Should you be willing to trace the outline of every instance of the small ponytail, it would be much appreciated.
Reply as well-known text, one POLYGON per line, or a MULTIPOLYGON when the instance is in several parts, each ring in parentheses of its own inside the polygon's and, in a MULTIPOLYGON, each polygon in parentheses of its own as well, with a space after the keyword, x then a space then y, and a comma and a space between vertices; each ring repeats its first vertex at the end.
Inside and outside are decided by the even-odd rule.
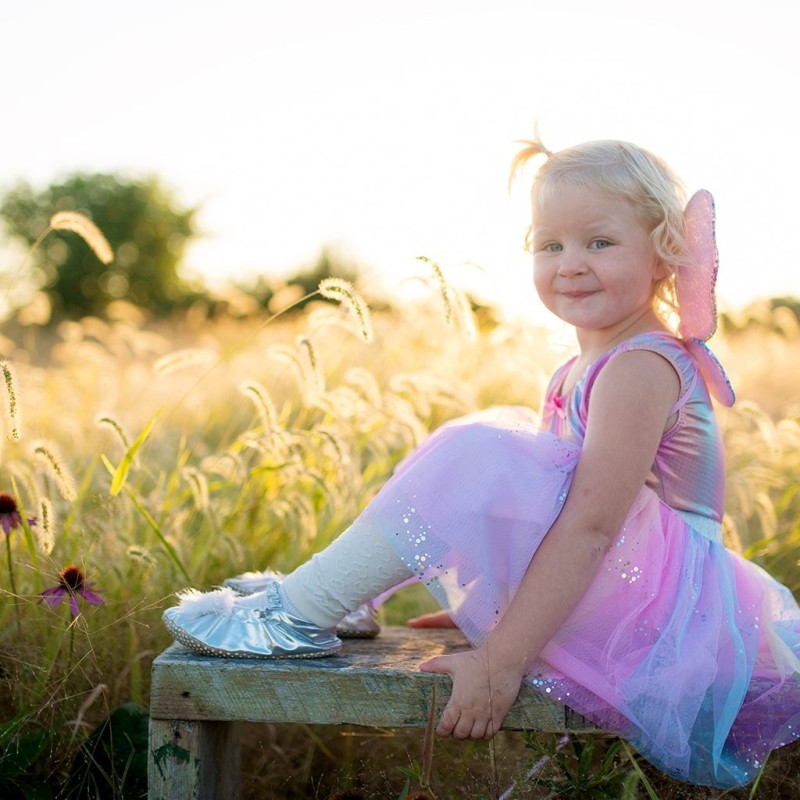
POLYGON ((508 183, 509 190, 517 174, 529 160, 540 155, 544 155, 549 158, 553 153, 545 146, 541 140, 537 125, 534 130, 534 138, 531 140, 517 140, 517 143, 524 146, 513 158, 511 164, 508 183))

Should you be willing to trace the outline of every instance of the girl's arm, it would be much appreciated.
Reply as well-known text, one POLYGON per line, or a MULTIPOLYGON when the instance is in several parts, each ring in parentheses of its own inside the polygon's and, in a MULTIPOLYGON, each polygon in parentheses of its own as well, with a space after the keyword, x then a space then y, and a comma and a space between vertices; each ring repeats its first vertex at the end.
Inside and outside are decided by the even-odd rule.
POLYGON ((631 351, 614 357, 602 370, 593 387, 584 442, 569 494, 562 510, 536 552, 517 591, 502 619, 475 650, 431 659, 420 666, 425 671, 450 673, 454 687, 437 729, 440 735, 458 738, 492 738, 516 698, 523 679, 549 640, 571 613, 587 589, 621 527, 648 474, 680 388, 679 377, 668 361, 650 351, 631 351))

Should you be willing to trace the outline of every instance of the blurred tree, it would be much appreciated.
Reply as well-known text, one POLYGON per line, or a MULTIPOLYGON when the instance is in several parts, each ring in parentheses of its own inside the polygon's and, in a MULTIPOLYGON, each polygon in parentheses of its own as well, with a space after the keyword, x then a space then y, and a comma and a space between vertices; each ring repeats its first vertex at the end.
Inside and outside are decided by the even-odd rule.
POLYGON ((79 317, 88 314, 101 314, 111 302, 122 298, 161 317, 196 298, 198 294, 179 276, 179 266, 187 242, 196 233, 194 221, 197 208, 182 209, 154 175, 138 181, 120 175, 76 173, 38 193, 26 182, 20 182, 7 193, 0 204, 0 216, 6 223, 10 234, 32 245, 47 226, 52 214, 61 211, 79 211, 91 218, 107 238, 114 252, 114 261, 107 266, 102 264, 80 236, 67 230, 50 233, 33 255, 34 284, 49 296, 55 317, 79 317))
POLYGON ((780 308, 787 308, 794 316, 796 321, 800 323, 800 298, 792 296, 783 296, 779 297, 773 297, 770 301, 770 306, 773 311, 780 308))
POLYGON ((255 300, 259 306, 273 313, 291 305, 293 311, 299 311, 312 300, 321 300, 320 296, 306 297, 317 292, 320 281, 325 278, 338 277, 357 284, 359 276, 359 266, 353 260, 339 255, 329 246, 323 246, 314 263, 301 269, 284 279, 269 278, 259 274, 252 283, 236 283, 237 289, 255 300))

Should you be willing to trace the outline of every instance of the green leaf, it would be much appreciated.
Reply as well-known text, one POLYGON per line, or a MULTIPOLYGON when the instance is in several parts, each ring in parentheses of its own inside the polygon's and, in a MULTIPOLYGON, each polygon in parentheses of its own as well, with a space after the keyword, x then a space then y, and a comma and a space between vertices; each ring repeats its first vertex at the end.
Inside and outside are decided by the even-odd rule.
POLYGON ((594 752, 594 741, 590 737, 580 749, 579 754, 579 781, 584 782, 591 776, 592 759, 594 752))
POLYGON ((16 719, 0 727, 0 787, 24 780, 26 773, 50 750, 54 737, 52 730, 33 724, 29 724, 23 719, 16 719))
POLYGON ((136 454, 143 443, 150 433, 155 423, 157 416, 150 420, 123 457, 113 476, 110 489, 110 494, 115 497, 120 491, 124 485, 136 454))
POLYGON ((147 784, 148 730, 148 710, 134 703, 126 703, 113 710, 108 718, 100 723, 81 746, 74 759, 65 785, 65 795, 80 800, 98 797, 116 798, 120 800, 138 800, 146 795, 147 784))
POLYGON ((622 746, 621 740, 617 740, 610 745, 607 749, 602 762, 600 770, 601 774, 610 774, 614 769, 614 762, 617 755, 622 746))

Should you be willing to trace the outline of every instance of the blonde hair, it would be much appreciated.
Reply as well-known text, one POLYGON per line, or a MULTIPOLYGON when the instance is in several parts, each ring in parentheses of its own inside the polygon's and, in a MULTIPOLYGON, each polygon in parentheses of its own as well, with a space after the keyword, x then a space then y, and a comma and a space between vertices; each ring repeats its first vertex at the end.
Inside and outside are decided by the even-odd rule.
MULTIPOLYGON (((675 290, 675 273, 686 265, 689 259, 684 215, 685 195, 683 184, 664 161, 643 148, 624 141, 601 140, 584 143, 556 152, 549 151, 538 138, 521 142, 524 146, 512 161, 512 176, 530 159, 540 155, 548 156, 535 173, 532 189, 532 201, 538 205, 563 185, 577 186, 597 190, 631 203, 649 232, 653 249, 660 263, 667 268, 668 275, 655 284, 655 297, 658 311, 674 326, 677 309, 675 290)), ((525 244, 530 244, 531 231, 529 227, 525 244)))

